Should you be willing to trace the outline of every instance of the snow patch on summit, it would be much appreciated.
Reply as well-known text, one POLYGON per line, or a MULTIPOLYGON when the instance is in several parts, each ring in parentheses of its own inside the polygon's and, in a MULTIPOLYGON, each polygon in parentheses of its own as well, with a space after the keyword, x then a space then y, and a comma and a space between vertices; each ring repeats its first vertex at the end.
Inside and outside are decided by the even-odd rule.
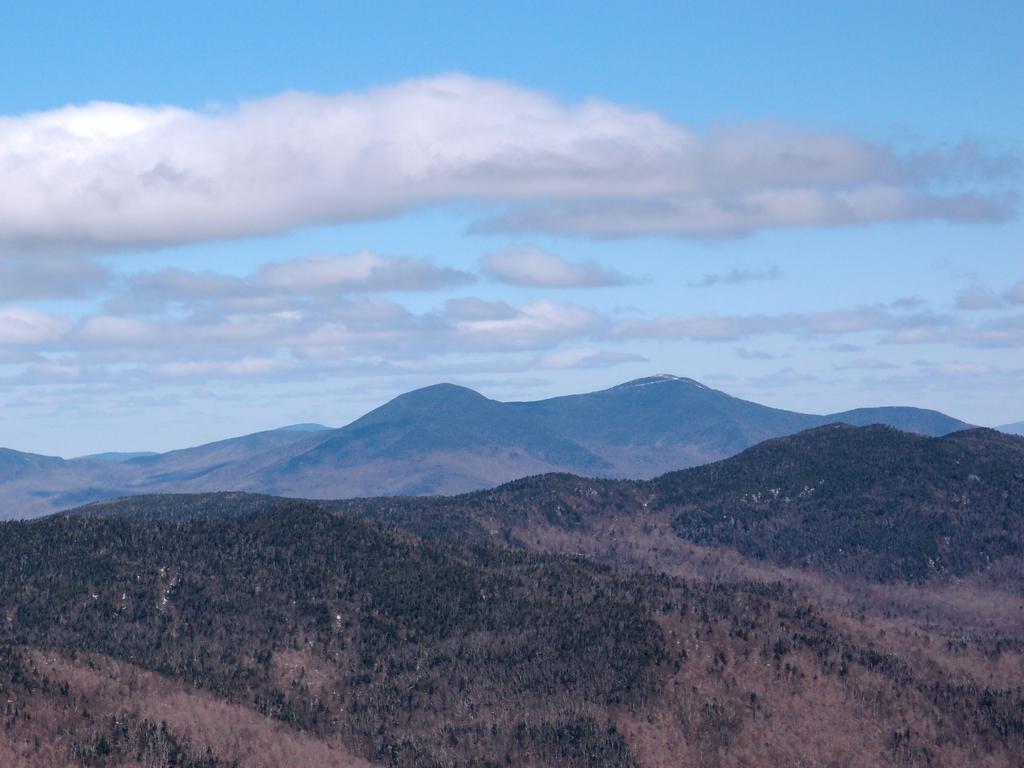
POLYGON ((651 386, 664 383, 675 382, 680 382, 688 384, 701 389, 709 389, 706 386, 690 378, 676 376, 671 374, 659 374, 649 377, 638 379, 613 387, 612 390, 618 390, 630 388, 638 388, 651 386))

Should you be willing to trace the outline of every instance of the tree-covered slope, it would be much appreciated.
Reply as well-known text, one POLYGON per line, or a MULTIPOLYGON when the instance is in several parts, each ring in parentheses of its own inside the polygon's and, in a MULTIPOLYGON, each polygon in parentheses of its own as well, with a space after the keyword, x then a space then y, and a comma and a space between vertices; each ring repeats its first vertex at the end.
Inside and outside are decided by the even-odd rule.
POLYGON ((761 444, 730 460, 661 478, 655 484, 658 507, 672 511, 676 533, 695 542, 728 545, 744 553, 785 565, 798 564, 880 580, 922 580, 934 573, 964 575, 980 571, 1002 558, 1024 555, 1024 441, 989 430, 969 430, 941 438, 926 438, 883 427, 856 428, 834 425, 761 444))
MULTIPOLYGON (((921 581, 982 573, 1004 561, 1024 559, 1024 439, 979 428, 935 439, 886 428, 831 425, 759 444, 730 459, 644 481, 587 479, 565 474, 550 474, 521 479, 489 490, 449 497, 385 497, 324 502, 326 508, 392 524, 423 535, 513 543, 541 529, 584 536, 599 523, 618 526, 624 537, 653 522, 670 523, 677 535, 696 544, 726 547, 758 560, 879 581, 921 581)), ((206 495, 195 498, 170 496, 140 502, 129 499, 91 505, 81 510, 89 514, 158 516, 166 518, 227 515, 264 508, 277 502, 252 496, 206 495)))
POLYGON ((268 765, 239 746, 233 730, 244 726, 256 743, 289 744, 289 759, 317 765, 493 766, 847 765, 1014 766, 1024 752, 1024 704, 1016 691, 979 685, 974 679, 892 654, 837 626, 785 588, 769 584, 710 584, 620 573, 584 560, 416 539, 300 501, 250 515, 164 522, 73 515, 0 526, 0 617, 0 691, 7 703, 0 755, 16 755, 20 765, 268 765))

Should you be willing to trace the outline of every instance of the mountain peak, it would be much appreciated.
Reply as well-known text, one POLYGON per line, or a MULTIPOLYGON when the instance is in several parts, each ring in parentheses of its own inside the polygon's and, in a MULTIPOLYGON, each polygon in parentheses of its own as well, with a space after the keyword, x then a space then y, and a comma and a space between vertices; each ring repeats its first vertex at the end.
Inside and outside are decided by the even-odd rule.
POLYGON ((632 389, 668 383, 684 383, 704 389, 709 388, 693 379, 663 373, 647 377, 640 378, 620 384, 611 388, 611 390, 615 390, 632 389))
POLYGON ((420 388, 400 395, 355 421, 352 425, 376 423, 383 419, 389 419, 402 414, 406 416, 417 416, 430 413, 434 418, 439 418, 444 414, 465 419, 472 413, 479 413, 480 409, 488 407, 496 403, 476 391, 467 387, 450 383, 440 383, 420 388))
POLYGON ((315 432, 328 431, 333 429, 324 425, 316 423, 299 423, 281 427, 272 431, 279 432, 315 432))
POLYGON ((471 400, 478 401, 489 400, 483 395, 468 387, 447 382, 442 382, 417 389, 399 396, 396 400, 413 399, 421 400, 425 399, 464 400, 471 400))

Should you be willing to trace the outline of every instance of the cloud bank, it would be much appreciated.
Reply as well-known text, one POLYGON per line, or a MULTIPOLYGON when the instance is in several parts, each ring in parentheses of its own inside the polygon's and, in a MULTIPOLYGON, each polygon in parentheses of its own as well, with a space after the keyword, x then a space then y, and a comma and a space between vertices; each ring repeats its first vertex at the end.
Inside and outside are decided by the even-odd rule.
POLYGON ((703 135, 654 113, 596 99, 572 104, 508 83, 456 74, 406 81, 360 93, 325 95, 292 92, 221 109, 196 110, 99 102, 0 119, 0 245, 26 250, 75 248, 97 250, 148 247, 279 232, 315 224, 387 217, 425 206, 472 200, 496 209, 474 225, 480 231, 563 233, 590 236, 664 235, 710 237, 737 236, 769 228, 854 225, 897 220, 993 221, 1011 216, 1014 200, 1004 182, 1017 170, 1014 159, 988 156, 973 144, 909 154, 847 134, 767 125, 728 127, 703 135))
POLYGON ((1020 280, 1003 292, 995 292, 979 286, 973 286, 958 294, 956 302, 957 308, 970 311, 996 309, 1007 306, 1024 304, 1024 280, 1020 280))
POLYGON ((626 284, 627 279, 624 275, 604 269, 594 261, 571 262, 533 246, 511 246, 501 251, 484 257, 481 264, 484 273, 493 279, 503 283, 524 287, 570 288, 575 287, 606 287, 626 284))
POLYGON ((57 258, 47 258, 5 257, 0 253, 0 301, 52 298, 76 298, 88 296, 108 286, 113 280, 111 271, 91 260, 65 257, 57 258))

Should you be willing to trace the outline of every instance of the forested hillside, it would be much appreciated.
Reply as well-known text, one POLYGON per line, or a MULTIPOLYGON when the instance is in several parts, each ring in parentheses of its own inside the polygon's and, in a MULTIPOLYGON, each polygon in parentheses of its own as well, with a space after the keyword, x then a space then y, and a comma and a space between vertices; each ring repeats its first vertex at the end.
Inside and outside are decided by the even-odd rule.
MULTIPOLYGON (((858 428, 834 425, 763 443, 723 462, 665 475, 650 481, 614 481, 555 474, 527 478, 486 491, 451 497, 389 497, 324 502, 323 507, 394 525, 421 535, 544 549, 557 538, 560 550, 577 541, 580 550, 593 553, 596 540, 610 546, 617 530, 620 541, 639 540, 654 526, 661 526, 688 543, 732 550, 752 560, 886 583, 919 583, 1006 571, 1009 581, 1024 587, 1020 566, 1024 552, 1024 439, 978 428, 933 439, 878 426, 858 428)), ((147 519, 184 519, 243 514, 279 506, 282 500, 247 493, 135 497, 90 505, 72 514, 128 516, 147 519)))
POLYGON ((675 532, 691 541, 731 546, 744 553, 785 565, 797 564, 884 581, 900 580, 921 581, 935 574, 963 576, 986 569, 1003 558, 1019 558, 1024 552, 1024 441, 989 430, 969 430, 938 439, 905 434, 886 427, 853 428, 836 425, 758 445, 736 459, 661 478, 656 485, 658 508, 673 510, 675 532))
MULTIPOLYGON (((834 620, 780 584, 746 582, 717 584, 622 572, 578 558, 424 540, 302 502, 277 502, 263 511, 240 517, 210 517, 179 522, 74 515, 0 526, 0 546, 6 565, 0 576, 0 686, 6 702, 0 752, 5 765, 65 765, 72 758, 91 766, 162 764, 193 766, 303 764, 424 766, 931 765, 1017 765, 1024 750, 1024 707, 1017 681, 998 686, 981 683, 969 670, 892 652, 871 633, 834 620)), ((991 649, 997 659, 1020 652, 1010 644, 991 649)))
POLYGON ((683 540, 703 545, 729 548, 756 560, 884 582, 918 582, 980 573, 1024 556, 1024 439, 980 428, 933 439, 878 426, 858 428, 834 424, 760 444, 730 459, 641 482, 586 479, 565 474, 525 478, 489 491, 448 498, 374 499, 331 502, 331 507, 431 535, 485 535, 507 542, 534 540, 538 531, 581 538, 617 527, 623 540, 644 527, 665 522, 683 540))

